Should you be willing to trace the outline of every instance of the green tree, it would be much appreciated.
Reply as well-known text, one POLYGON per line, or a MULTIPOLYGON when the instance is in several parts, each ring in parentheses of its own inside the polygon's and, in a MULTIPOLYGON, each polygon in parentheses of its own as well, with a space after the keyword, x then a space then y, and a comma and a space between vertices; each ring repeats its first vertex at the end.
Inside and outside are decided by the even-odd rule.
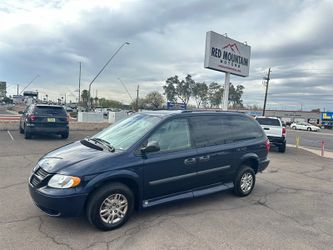
POLYGON ((243 106, 243 102, 241 98, 242 98, 244 87, 243 85, 237 85, 236 87, 231 83, 230 82, 229 93, 229 101, 228 99, 229 104, 231 104, 233 108, 242 108, 243 106))
POLYGON ((81 98, 83 106, 86 107, 87 107, 88 103, 89 95, 88 90, 86 90, 84 89, 81 94, 81 98))
POLYGON ((208 91, 208 99, 210 103, 210 108, 216 107, 217 108, 219 107, 222 101, 223 92, 223 88, 217 83, 215 82, 213 82, 209 84, 208 91))
POLYGON ((133 110, 146 109, 147 107, 146 103, 146 99, 144 98, 139 98, 138 101, 138 106, 137 108, 136 100, 133 100, 130 105, 131 106, 133 110))
POLYGON ((166 85, 163 86, 164 91, 164 95, 166 95, 167 100, 171 102, 175 102, 177 101, 176 94, 176 87, 174 86, 178 86, 180 83, 180 82, 177 75, 176 76, 168 78, 166 81, 166 85))
POLYGON ((103 108, 122 108, 123 106, 123 104, 121 102, 110 99, 102 98, 100 98, 99 101, 99 106, 101 106, 103 108))
POLYGON ((145 103, 147 107, 152 107, 150 108, 156 109, 161 108, 164 102, 164 99, 162 95, 157 91, 153 91, 149 93, 148 93, 145 98, 145 103))
POLYGON ((208 99, 208 87, 206 83, 204 82, 200 83, 194 83, 192 87, 192 95, 196 102, 197 106, 197 108, 200 108, 200 105, 206 103, 208 99))
POLYGON ((185 80, 180 81, 180 82, 176 87, 176 94, 181 101, 187 105, 191 96, 192 92, 192 88, 195 83, 191 76, 191 75, 188 74, 185 79, 185 80))

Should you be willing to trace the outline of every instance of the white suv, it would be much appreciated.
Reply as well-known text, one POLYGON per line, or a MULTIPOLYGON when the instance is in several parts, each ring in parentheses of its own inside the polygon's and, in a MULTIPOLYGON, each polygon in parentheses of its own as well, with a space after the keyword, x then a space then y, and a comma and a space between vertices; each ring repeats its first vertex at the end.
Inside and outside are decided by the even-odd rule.
POLYGON ((286 129, 282 124, 281 120, 279 118, 275 117, 267 117, 259 116, 261 117, 256 117, 257 122, 259 123, 264 130, 267 136, 271 143, 272 144, 278 147, 279 152, 284 153, 286 149, 286 129))

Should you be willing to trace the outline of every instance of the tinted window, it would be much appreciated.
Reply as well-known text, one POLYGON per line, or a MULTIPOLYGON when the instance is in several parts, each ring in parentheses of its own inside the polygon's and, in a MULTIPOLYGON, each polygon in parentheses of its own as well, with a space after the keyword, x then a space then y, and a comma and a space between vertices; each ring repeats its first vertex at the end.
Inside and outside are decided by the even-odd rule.
POLYGON ((236 141, 247 140, 257 138, 263 136, 263 132, 260 126, 249 117, 233 115, 227 115, 225 116, 200 116, 191 118, 191 122, 193 129, 193 136, 195 143, 197 147, 201 147, 217 145, 235 142, 236 141))
POLYGON ((280 123, 278 119, 262 118, 256 118, 256 120, 260 123, 258 124, 265 125, 276 126, 280 126, 280 123))
POLYGON ((34 110, 34 113, 37 115, 61 115, 65 116, 67 115, 65 110, 61 107, 57 107, 41 106, 36 106, 34 110))
POLYGON ((171 151, 187 149, 191 147, 190 138, 189 128, 187 119, 174 119, 174 120, 167 122, 155 131, 152 136, 148 139, 148 143, 152 141, 157 141, 160 147, 160 151, 171 151))
POLYGON ((225 143, 229 143, 244 140, 248 140, 262 137, 263 135, 263 131, 259 125, 251 118, 246 116, 234 115, 228 115, 222 117, 223 123, 222 121, 223 127, 223 136, 225 139, 225 143))
POLYGON ((224 140, 222 128, 222 120, 220 116, 197 116, 199 117, 195 117, 191 118, 191 124, 193 128, 193 136, 195 143, 197 147, 203 147, 217 145, 224 144, 224 140))

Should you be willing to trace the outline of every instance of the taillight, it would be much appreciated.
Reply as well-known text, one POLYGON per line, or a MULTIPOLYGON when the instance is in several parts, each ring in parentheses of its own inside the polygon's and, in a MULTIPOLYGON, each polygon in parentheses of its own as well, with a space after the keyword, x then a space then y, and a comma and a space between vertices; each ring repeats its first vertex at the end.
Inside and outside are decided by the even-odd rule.
POLYGON ((282 136, 285 137, 286 135, 286 128, 284 126, 282 129, 282 136))
POLYGON ((270 142, 268 138, 265 142, 266 149, 267 153, 269 152, 270 148, 270 142))
POLYGON ((34 115, 29 115, 28 118, 29 121, 34 121, 38 118, 34 115))

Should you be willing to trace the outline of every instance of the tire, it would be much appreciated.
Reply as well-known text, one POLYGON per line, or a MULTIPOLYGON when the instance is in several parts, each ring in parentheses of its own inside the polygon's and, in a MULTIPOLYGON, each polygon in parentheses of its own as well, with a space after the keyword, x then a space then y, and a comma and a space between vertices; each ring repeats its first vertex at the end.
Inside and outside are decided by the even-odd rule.
POLYGON ((19 130, 20 134, 23 134, 24 132, 24 128, 23 130, 20 124, 19 126, 19 130))
POLYGON ((87 204, 86 211, 86 216, 89 222, 93 225, 99 229, 104 231, 113 230, 121 226, 126 223, 134 209, 134 197, 133 193, 126 185, 119 183, 111 183, 103 186, 94 192, 89 199, 87 204), (102 210, 106 210, 104 213, 100 214, 102 210), (112 201, 110 205, 108 199, 112 201), (117 217, 113 217, 115 214, 117 217), (112 214, 109 212, 112 211, 112 214))
POLYGON ((63 133, 62 132, 61 136, 63 139, 67 139, 69 135, 69 132, 67 131, 63 133))
POLYGON ((242 166, 238 172, 234 181, 234 192, 236 196, 243 197, 248 196, 252 191, 254 189, 256 177, 255 178, 255 174, 254 169, 248 166, 242 166), (246 185, 242 186, 242 183, 249 184, 250 184, 250 186, 246 185))
POLYGON ((294 129, 292 130, 296 130, 296 126, 294 126, 290 128, 294 129))
POLYGON ((27 131, 27 129, 25 126, 24 131, 24 138, 27 139, 31 139, 31 133, 27 131))
POLYGON ((280 153, 285 153, 286 149, 286 143, 285 143, 281 145, 280 145, 278 149, 280 153))
POLYGON ((307 131, 311 131, 313 130, 309 127, 308 126, 307 131))

